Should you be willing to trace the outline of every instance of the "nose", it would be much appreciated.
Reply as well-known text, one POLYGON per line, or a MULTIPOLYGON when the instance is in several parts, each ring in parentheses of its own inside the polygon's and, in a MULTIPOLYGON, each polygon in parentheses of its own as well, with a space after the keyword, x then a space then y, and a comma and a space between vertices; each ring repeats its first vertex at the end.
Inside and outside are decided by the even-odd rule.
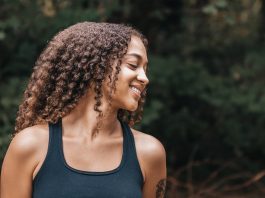
POLYGON ((145 69, 140 69, 140 70, 137 76, 137 80, 139 80, 142 84, 147 85, 149 83, 149 79, 147 78, 146 73, 144 70, 145 69))

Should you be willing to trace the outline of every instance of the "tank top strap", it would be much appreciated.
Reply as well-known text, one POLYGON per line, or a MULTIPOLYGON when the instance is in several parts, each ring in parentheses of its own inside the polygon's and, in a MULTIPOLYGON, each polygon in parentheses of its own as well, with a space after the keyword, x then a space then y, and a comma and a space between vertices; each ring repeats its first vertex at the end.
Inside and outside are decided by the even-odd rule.
POLYGON ((48 123, 49 133, 48 149, 47 152, 45 159, 40 169, 34 179, 34 186, 38 184, 39 182, 39 178, 46 174, 45 173, 45 172, 49 172, 51 165, 53 168, 53 170, 58 170, 61 168, 61 164, 58 161, 58 160, 60 156, 59 142, 60 134, 60 126, 61 118, 55 123, 48 123))
POLYGON ((62 121, 60 117, 59 120, 55 123, 49 123, 49 143, 47 157, 50 161, 54 162, 58 161, 59 158, 60 160, 60 142, 62 127, 62 121))
POLYGON ((131 161, 135 161, 135 160, 137 157, 135 143, 134 137, 132 132, 130 128, 127 123, 123 122, 122 122, 125 134, 125 139, 127 146, 128 152, 130 156, 128 158, 133 160, 131 161))
POLYGON ((134 136, 130 128, 127 123, 122 122, 123 126, 124 127, 127 140, 127 160, 126 167, 125 169, 129 172, 133 173, 135 178, 136 174, 142 186, 144 181, 143 178, 142 172, 141 170, 139 161, 137 155, 135 141, 134 136))

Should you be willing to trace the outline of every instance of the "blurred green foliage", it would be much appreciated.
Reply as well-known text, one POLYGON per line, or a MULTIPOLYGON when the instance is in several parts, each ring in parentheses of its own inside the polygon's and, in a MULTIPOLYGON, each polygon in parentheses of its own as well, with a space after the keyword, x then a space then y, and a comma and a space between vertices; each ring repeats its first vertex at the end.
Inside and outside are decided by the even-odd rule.
POLYGON ((149 38, 149 72, 150 84, 143 122, 138 128, 159 138, 165 146, 167 151, 168 165, 172 169, 187 163, 192 154, 196 160, 211 159, 225 160, 236 159, 240 163, 252 170, 261 168, 265 158, 265 95, 264 88, 265 60, 264 29, 263 25, 265 21, 265 5, 263 0, 237 0, 233 1, 223 0, 212 0, 208 1, 192 0, 178 1, 166 0, 140 1, 116 0, 102 1, 94 0, 90 1, 84 0, 71 1, 67 0, 0 0, 0 15, 0 145, 0 155, 1 161, 7 147, 14 125, 16 112, 36 58, 55 33, 64 28, 79 21, 104 21, 131 24, 142 31, 149 38))

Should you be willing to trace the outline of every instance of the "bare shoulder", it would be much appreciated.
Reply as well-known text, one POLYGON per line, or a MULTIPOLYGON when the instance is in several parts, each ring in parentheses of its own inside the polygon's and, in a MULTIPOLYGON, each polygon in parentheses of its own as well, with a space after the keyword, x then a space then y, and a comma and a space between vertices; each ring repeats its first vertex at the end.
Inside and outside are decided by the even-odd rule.
POLYGON ((6 155, 16 159, 19 160, 29 160, 37 164, 40 159, 37 159, 42 157, 41 153, 47 148, 49 136, 48 131, 48 126, 46 125, 35 125, 24 129, 15 135, 10 144, 6 155))
POLYGON ((24 129, 15 135, 10 144, 10 149, 14 149, 16 151, 21 154, 28 154, 32 152, 36 151, 36 149, 47 142, 49 134, 48 133, 48 126, 46 125, 35 125, 24 129))
POLYGON ((158 139, 153 136, 152 135, 141 132, 134 129, 131 129, 132 132, 134 136, 137 155, 141 170, 143 175, 144 181, 152 179, 152 178, 155 174, 160 175, 166 175, 166 153, 165 149, 163 145, 158 139))
POLYGON ((1 172, 1 196, 6 197, 30 197, 31 195, 33 174, 35 169, 44 155, 43 154, 47 148, 48 142, 48 127, 44 125, 36 125, 24 129, 15 135, 11 142, 9 146, 6 154, 3 161, 1 172))
POLYGON ((164 147, 163 145, 158 139, 151 135, 140 131, 134 130, 136 129, 131 129, 134 136, 136 147, 139 152, 139 154, 144 155, 144 157, 146 157, 150 158, 154 160, 158 160, 165 157, 166 156, 166 152, 164 147))

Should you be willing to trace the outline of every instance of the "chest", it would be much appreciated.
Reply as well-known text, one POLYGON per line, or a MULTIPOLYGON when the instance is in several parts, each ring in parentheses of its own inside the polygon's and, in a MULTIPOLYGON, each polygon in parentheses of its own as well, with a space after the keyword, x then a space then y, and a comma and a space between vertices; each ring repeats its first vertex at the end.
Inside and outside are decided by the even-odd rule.
POLYGON ((66 140, 63 141, 62 152, 65 161, 68 166, 72 167, 79 170, 90 171, 105 171, 112 170, 118 167, 122 160, 123 150, 123 143, 122 138, 110 141, 98 144, 83 144, 79 142, 70 141, 66 140))

